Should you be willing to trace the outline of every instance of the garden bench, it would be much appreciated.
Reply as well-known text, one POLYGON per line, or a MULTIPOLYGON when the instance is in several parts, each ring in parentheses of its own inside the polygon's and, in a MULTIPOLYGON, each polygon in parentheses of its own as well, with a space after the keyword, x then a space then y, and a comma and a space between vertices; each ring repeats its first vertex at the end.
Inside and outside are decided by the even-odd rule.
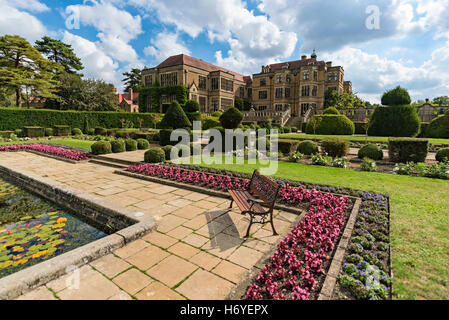
POLYGON ((266 222, 270 222, 273 230, 273 235, 278 235, 275 229, 273 221, 273 212, 275 203, 281 186, 269 178, 260 174, 256 169, 252 176, 248 191, 238 190, 228 190, 232 198, 230 209, 235 201, 241 211, 242 215, 249 214, 250 218, 250 223, 245 237, 249 237, 250 230, 253 223, 261 224, 265 224, 266 222), (261 218, 258 222, 256 218, 261 218))

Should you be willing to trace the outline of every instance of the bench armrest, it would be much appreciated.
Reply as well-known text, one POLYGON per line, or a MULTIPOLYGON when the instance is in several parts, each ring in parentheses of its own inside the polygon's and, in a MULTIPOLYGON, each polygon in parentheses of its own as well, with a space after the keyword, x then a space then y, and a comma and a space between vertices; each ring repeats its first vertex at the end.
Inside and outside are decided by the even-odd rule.
POLYGON ((260 200, 252 198, 248 198, 247 202, 248 201, 249 202, 253 202, 253 204, 256 203, 262 205, 270 205, 271 203, 272 202, 267 202, 260 200))

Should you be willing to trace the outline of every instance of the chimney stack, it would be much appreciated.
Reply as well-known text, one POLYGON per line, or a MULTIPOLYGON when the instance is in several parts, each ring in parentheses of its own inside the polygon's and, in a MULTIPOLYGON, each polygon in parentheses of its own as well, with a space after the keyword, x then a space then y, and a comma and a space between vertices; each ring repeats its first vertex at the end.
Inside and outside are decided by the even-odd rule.
POLYGON ((332 62, 330 61, 328 62, 326 62, 326 66, 328 67, 332 67, 332 62))
POLYGON ((302 57, 301 55, 301 60, 304 60, 308 58, 306 57, 308 56, 304 55, 302 57))

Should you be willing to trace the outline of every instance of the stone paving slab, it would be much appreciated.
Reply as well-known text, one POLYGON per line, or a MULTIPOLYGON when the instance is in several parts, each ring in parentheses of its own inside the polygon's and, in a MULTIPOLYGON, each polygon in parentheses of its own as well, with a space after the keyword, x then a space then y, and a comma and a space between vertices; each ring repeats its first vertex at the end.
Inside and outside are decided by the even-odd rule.
MULTIPOLYGON (((34 154, 17 152, 18 153, 0 153, 0 163, 10 163, 34 174, 43 176, 94 195, 116 205, 125 206, 134 210, 155 218, 158 224, 158 230, 130 243, 111 254, 94 261, 79 269, 80 285, 78 289, 70 288, 74 274, 65 275, 20 297, 20 299, 44 299, 125 300, 132 299, 155 300, 196 299, 224 299, 264 253, 268 252, 282 237, 273 236, 269 225, 253 225, 250 239, 244 239, 249 220, 236 208, 228 212, 229 200, 209 196, 203 194, 119 175, 113 173, 114 169, 91 163, 72 164, 38 156, 34 154)), ((275 212, 275 226, 284 237, 297 215, 285 212, 275 212)), ((120 154, 120 158, 124 159, 133 155, 120 154)))

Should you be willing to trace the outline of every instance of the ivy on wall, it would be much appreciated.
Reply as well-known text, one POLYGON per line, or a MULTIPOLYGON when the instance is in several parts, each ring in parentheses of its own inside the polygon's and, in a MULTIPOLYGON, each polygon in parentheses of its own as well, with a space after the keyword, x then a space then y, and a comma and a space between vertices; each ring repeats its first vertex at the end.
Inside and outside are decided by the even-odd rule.
POLYGON ((177 100, 182 106, 186 103, 188 99, 188 95, 189 91, 187 85, 182 85, 166 86, 162 87, 156 82, 150 87, 139 87, 139 110, 146 110, 146 106, 147 96, 151 101, 151 108, 150 112, 159 112, 160 102, 162 95, 168 95, 166 96, 175 95, 177 100))

